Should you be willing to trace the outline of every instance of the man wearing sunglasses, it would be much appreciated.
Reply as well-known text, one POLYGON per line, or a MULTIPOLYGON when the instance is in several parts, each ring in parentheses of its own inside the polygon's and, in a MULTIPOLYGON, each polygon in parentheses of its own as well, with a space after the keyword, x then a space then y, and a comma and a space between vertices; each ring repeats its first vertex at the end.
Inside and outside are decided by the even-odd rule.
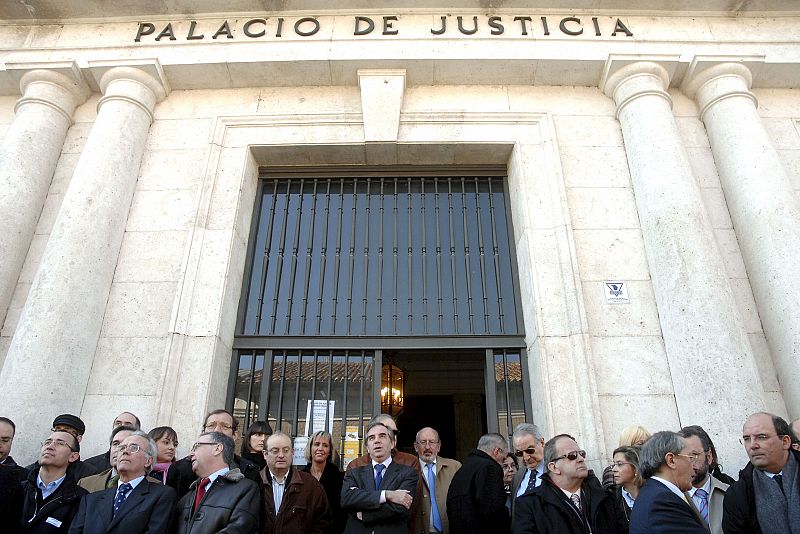
POLYGON ((513 523, 514 510, 516 498, 532 490, 541 484, 541 477, 545 472, 545 465, 543 461, 545 439, 536 425, 529 423, 521 423, 515 427, 512 437, 512 442, 515 449, 514 453, 517 458, 521 459, 524 469, 519 469, 512 482, 511 489, 511 510, 513 523))
POLYGON ((79 459, 80 444, 73 434, 54 430, 42 444, 36 466, 30 473, 23 486, 24 497, 22 515, 22 532, 67 532, 78 509, 81 497, 87 494, 87 491, 77 486, 74 474, 68 467, 79 459))
POLYGON ((626 530, 625 520, 615 505, 612 495, 604 490, 599 481, 586 465, 586 452, 580 448, 572 436, 561 434, 549 440, 544 447, 544 461, 548 472, 541 477, 541 485, 519 497, 516 504, 514 521, 512 530, 513 534, 587 534, 617 534, 626 530))
POLYGON ((115 534, 167 533, 171 531, 173 513, 176 505, 175 490, 158 482, 152 482, 146 478, 154 463, 157 455, 156 443, 143 431, 135 431, 118 446, 117 469, 120 476, 118 484, 114 487, 87 495, 83 499, 70 529, 70 534, 103 534, 111 532, 115 534))

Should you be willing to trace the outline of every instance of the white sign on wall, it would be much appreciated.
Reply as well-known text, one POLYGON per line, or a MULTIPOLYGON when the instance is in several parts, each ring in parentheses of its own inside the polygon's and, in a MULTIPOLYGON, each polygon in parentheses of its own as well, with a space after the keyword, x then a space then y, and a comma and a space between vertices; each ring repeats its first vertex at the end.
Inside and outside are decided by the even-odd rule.
POLYGON ((308 437, 300 436, 294 438, 293 451, 293 457, 292 464, 296 466, 302 466, 308 463, 305 457, 305 449, 309 439, 308 437))
POLYGON ((326 414, 328 421, 328 430, 332 432, 333 426, 335 401, 315 400, 307 400, 306 427, 306 431, 305 435, 309 436, 315 432, 326 430, 326 414), (313 422, 312 419, 312 412, 313 414, 313 422))
POLYGON ((630 303, 630 299, 628 291, 628 287, 626 282, 618 281, 605 281, 603 285, 606 303, 611 304, 626 304, 630 303))

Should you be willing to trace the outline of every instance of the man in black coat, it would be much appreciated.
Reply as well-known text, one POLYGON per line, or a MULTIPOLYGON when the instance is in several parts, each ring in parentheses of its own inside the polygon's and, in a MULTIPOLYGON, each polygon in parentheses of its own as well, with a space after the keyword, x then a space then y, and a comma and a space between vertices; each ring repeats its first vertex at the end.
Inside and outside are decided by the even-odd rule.
POLYGON ((800 452, 791 449, 792 439, 790 427, 786 421, 776 415, 765 413, 755 413, 746 420, 743 429, 743 442, 750 461, 744 469, 740 471, 739 480, 731 485, 725 493, 722 527, 725 534, 769 534, 775 532, 783 534, 797 534, 800 530, 800 452))
MULTIPOLYGON (((85 423, 78 417, 71 414, 61 414, 56 417, 52 424, 52 431, 58 431, 70 433, 80 444, 85 431, 85 423)), ((78 460, 71 462, 68 468, 76 482, 82 478, 96 474, 100 471, 82 461, 79 456, 78 460)), ((35 470, 39 466, 38 461, 26 467, 27 472, 35 470)))
POLYGON ((235 444, 231 438, 219 432, 208 432, 200 435, 193 446, 190 455, 194 471, 198 479, 192 486, 192 490, 181 499, 177 508, 177 534, 213 534, 219 532, 234 534, 252 534, 259 532, 260 500, 260 492, 257 485, 244 477, 238 469, 230 469, 230 465, 233 460, 235 444))
POLYGON ((462 534, 504 534, 510 532, 510 518, 506 504, 506 496, 503 479, 502 461, 508 455, 508 444, 500 434, 486 434, 480 438, 476 449, 472 449, 451 482, 447 497, 447 515, 451 532, 462 534))
POLYGON ((79 441, 70 433, 57 431, 52 433, 43 443, 37 465, 30 473, 22 488, 24 493, 22 507, 21 532, 34 533, 68 532, 78 509, 80 500, 88 492, 78 486, 69 465, 77 461, 79 457, 79 441))
MULTIPOLYGON (((239 420, 226 410, 219 409, 211 412, 206 415, 202 432, 219 432, 228 436, 235 441, 239 427, 239 420)), ((177 470, 179 474, 178 499, 180 499, 190 491, 193 483, 198 479, 192 468, 191 454, 175 463, 169 470, 177 470)), ((250 460, 234 455, 233 461, 229 468, 234 469, 238 468, 243 475, 254 482, 260 487, 261 483, 260 470, 258 466, 250 460)))
POLYGON ((70 530, 70 534, 123 534, 166 533, 171 532, 175 503, 175 493, 173 489, 160 483, 147 480, 146 475, 156 460, 157 452, 155 443, 143 431, 136 431, 120 444, 117 468, 120 478, 117 486, 87 495, 83 498, 70 530))
POLYGON ((11 450, 16 429, 14 422, 5 417, 0 417, 0 467, 7 468, 2 471, 3 480, 9 480, 13 478, 20 483, 26 480, 28 476, 28 470, 23 467, 18 465, 10 455, 11 450))
POLYGON ((589 470, 585 462, 585 453, 570 435, 562 434, 554 437, 545 444, 543 458, 547 471, 542 477, 542 485, 518 497, 514 513, 513 534, 616 534, 625 531, 628 525, 615 505, 612 494, 605 491, 596 477, 589 470))

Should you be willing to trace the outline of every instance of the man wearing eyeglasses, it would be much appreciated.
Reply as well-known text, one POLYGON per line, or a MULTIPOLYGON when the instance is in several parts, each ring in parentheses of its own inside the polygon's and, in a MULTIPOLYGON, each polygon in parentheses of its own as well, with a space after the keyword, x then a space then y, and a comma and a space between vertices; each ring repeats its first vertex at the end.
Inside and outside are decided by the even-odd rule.
POLYGON ((422 495, 420 499, 422 506, 422 523, 420 531, 426 534, 445 533, 450 533, 446 506, 447 494, 453 477, 461 466, 460 462, 439 456, 441 441, 438 433, 434 428, 426 427, 418 431, 414 445, 419 458, 423 474, 422 478, 424 482, 422 495))
POLYGON ((53 431, 42 444, 37 465, 30 473, 23 487, 24 497, 22 515, 22 531, 34 533, 41 532, 67 532, 79 507, 80 500, 87 492, 78 486, 73 473, 67 468, 78 460, 80 448, 78 440, 72 434, 61 431, 53 431))
MULTIPOLYGON (((100 454, 85 460, 84 464, 99 473, 105 472, 112 467, 110 460, 110 449, 100 454)), ((122 426, 131 427, 135 430, 141 429, 141 422, 137 416, 130 412, 121 412, 114 420, 112 427, 112 431, 117 428, 122 426)))
MULTIPOLYGON (((219 432, 226 435, 235 441, 238 434, 239 420, 228 411, 223 409, 218 409, 210 412, 205 416, 202 432, 219 432)), ((180 499, 190 491, 190 486, 197 480, 197 476, 192 469, 191 455, 176 462, 171 469, 176 469, 180 475, 180 483, 178 489, 178 499, 180 499)), ((230 465, 231 469, 238 468, 243 475, 260 486, 261 482, 258 465, 249 460, 234 454, 233 463, 230 465)))
POLYGON ((78 481, 78 485, 84 488, 90 493, 103 490, 117 486, 120 476, 116 468, 117 462, 119 455, 119 445, 137 429, 130 426, 118 426, 112 432, 110 437, 109 458, 111 467, 98 474, 82 478, 78 481))
POLYGON ((711 474, 711 467, 713 460, 713 443, 708 435, 702 427, 695 425, 682 428, 679 433, 689 447, 690 453, 695 459, 692 463, 693 474, 692 487, 688 492, 694 504, 704 521, 708 524, 712 534, 723 534, 722 527, 723 501, 729 485, 719 480, 711 474))
POLYGON ((512 498, 511 502, 512 524, 513 522, 516 498, 532 490, 541 484, 541 477, 545 472, 545 465, 543 461, 545 439, 536 425, 529 423, 520 423, 515 427, 512 437, 516 457, 521 459, 525 469, 520 469, 512 480, 511 491, 512 498))
POLYGON ((625 531, 625 522, 614 503, 613 496, 603 489, 599 481, 586 465, 586 452, 580 448, 572 436, 563 433, 550 439, 544 446, 543 458, 547 471, 541 478, 541 485, 517 498, 512 533, 517 534, 549 533, 556 534, 562 533, 577 534, 589 533, 596 534, 614 534, 625 531))
POLYGON ((635 501, 631 516, 629 534, 708 534, 709 530, 687 493, 692 488, 693 472, 693 465, 698 459, 685 439, 675 432, 662 431, 654 434, 643 445, 640 456, 640 470, 646 481, 635 501))
POLYGON ((219 432, 201 433, 191 450, 192 467, 199 480, 192 484, 192 490, 183 497, 178 504, 177 513, 177 534, 213 534, 219 532, 234 534, 249 534, 259 531, 260 495, 258 486, 253 482, 245 478, 238 468, 230 468, 234 454, 235 443, 230 437, 219 432))
POLYGON ((786 421, 780 417, 770 413, 755 413, 744 422, 742 441, 751 462, 739 472, 739 480, 731 485, 725 495, 722 526, 725 534, 800 534, 800 452, 792 449, 791 429, 786 421))
MULTIPOLYGON (((70 433, 80 444, 85 431, 85 423, 78 417, 71 414, 60 414, 53 420, 51 432, 58 431, 70 433)), ((69 469, 76 480, 92 475, 96 474, 100 471, 82 461, 79 454, 78 460, 70 464, 69 469)), ((29 472, 38 467, 38 462, 25 467, 29 472)))
POLYGON ((70 534, 101 534, 112 533, 117 534, 166 533, 171 531, 173 514, 176 502, 174 489, 159 482, 152 482, 145 478, 156 460, 157 450, 155 442, 143 431, 135 431, 118 446, 117 470, 120 476, 117 486, 85 496, 82 500, 80 506, 70 529, 70 534))

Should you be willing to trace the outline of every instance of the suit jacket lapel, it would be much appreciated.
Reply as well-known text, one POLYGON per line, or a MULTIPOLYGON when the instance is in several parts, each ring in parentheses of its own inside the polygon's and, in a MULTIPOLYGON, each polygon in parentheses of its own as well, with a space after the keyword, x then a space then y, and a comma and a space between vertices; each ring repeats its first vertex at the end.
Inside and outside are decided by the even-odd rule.
POLYGON ((398 462, 393 461, 385 471, 383 477, 380 489, 383 490, 387 489, 391 489, 394 479, 398 476, 400 469, 398 462))
MULTIPOLYGON (((115 526, 129 513, 143 502, 149 492, 149 483, 145 478, 132 490, 109 525, 109 530, 115 526)), ((112 505, 112 512, 113 510, 113 503, 112 505)))

